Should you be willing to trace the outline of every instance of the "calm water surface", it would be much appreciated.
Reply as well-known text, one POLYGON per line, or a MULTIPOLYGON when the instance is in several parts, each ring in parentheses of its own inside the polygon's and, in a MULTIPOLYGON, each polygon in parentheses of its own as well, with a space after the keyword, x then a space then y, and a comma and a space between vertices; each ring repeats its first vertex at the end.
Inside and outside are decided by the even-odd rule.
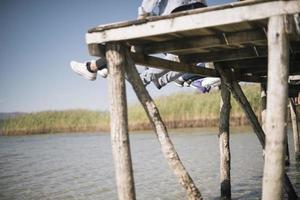
MULTIPOLYGON (((29 200, 52 199, 94 199, 113 200, 117 198, 109 134, 62 134, 9 137, 0 137, 0 200, 24 199, 29 200)), ((166 200, 185 199, 185 194, 176 180, 163 157, 156 137, 150 132, 143 132, 131 134, 131 146, 135 177, 137 199, 166 200)), ((211 129, 173 130, 171 136, 183 162, 202 193, 205 199, 218 199, 219 193, 219 150, 216 130, 211 129)), ((233 199, 259 199, 261 195, 261 184, 263 160, 261 156, 262 152, 256 136, 249 130, 235 130, 231 137, 232 169, 232 189, 233 199)), ((292 165, 287 169, 292 181, 295 185, 299 195, 300 193, 300 165, 295 164, 292 151, 292 165)))

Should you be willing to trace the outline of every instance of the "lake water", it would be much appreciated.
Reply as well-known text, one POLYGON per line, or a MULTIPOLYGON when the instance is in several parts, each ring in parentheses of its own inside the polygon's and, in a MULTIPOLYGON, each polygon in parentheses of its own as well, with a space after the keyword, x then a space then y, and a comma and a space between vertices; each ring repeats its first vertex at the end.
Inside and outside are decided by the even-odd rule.
MULTIPOLYGON (((72 134, 55 134, 45 135, 0 137, 0 200, 24 199, 29 200, 52 199, 74 199, 78 200, 93 199, 113 200, 117 198, 113 164, 109 134, 83 133, 76 133, 72 134)), ((139 132, 130 134, 137 199, 164 200, 185 199, 185 193, 170 170, 160 150, 159 144, 153 132, 139 132)), ((201 192, 205 199, 219 199, 219 150, 216 129, 183 129, 181 130, 171 131, 171 137, 182 160, 201 192)), ((263 164, 261 148, 255 135, 251 130, 234 130, 231 135, 232 175, 232 193, 233 199, 259 199, 261 195, 262 168, 263 164)), ((300 165, 295 163, 292 151, 291 158, 291 166, 287 168, 288 174, 300 195, 300 165)))

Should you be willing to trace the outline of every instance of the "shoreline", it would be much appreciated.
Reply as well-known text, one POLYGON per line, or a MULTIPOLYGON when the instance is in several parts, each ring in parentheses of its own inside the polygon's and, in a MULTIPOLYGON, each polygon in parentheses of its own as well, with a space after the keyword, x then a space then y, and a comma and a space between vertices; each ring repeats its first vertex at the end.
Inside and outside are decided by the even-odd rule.
MULTIPOLYGON (((18 130, 11 130, 4 132, 2 129, 0 132, 0 136, 14 136, 35 135, 45 134, 68 133, 77 133, 82 132, 80 133, 103 132, 109 132, 109 126, 103 127, 89 126, 91 127, 83 126, 85 127, 57 127, 49 129, 40 129, 18 130)), ((168 129, 195 128, 218 128, 219 120, 218 118, 212 118, 210 119, 194 119, 190 120, 170 121, 165 121, 165 124, 168 129)), ((129 131, 151 131, 152 129, 151 124, 146 122, 142 123, 129 123, 129 131)), ((230 127, 241 127, 250 125, 246 117, 242 116, 243 117, 231 117, 230 122, 230 127)))
MULTIPOLYGON (((109 132, 110 120, 109 112, 105 111, 97 111, 81 109, 75 109, 73 110, 51 111, 45 111, 33 113, 27 113, 11 118, 5 119, 0 121, 0 135, 27 135, 70 132, 97 132, 102 131, 109 132)), ((155 102, 158 108, 162 118, 165 124, 168 129, 185 128, 218 127, 219 125, 220 95, 219 91, 215 90, 207 94, 201 94, 193 92, 187 92, 177 93, 167 96, 162 96, 156 99, 155 102)), ((128 106, 128 123, 130 131, 142 131, 153 130, 145 112, 139 103, 128 106)), ((243 90, 257 117, 261 122, 261 106, 260 89, 258 85, 243 85, 243 90)), ((235 98, 231 98, 230 127, 245 126, 249 126, 248 120, 243 111, 234 99, 235 98)))

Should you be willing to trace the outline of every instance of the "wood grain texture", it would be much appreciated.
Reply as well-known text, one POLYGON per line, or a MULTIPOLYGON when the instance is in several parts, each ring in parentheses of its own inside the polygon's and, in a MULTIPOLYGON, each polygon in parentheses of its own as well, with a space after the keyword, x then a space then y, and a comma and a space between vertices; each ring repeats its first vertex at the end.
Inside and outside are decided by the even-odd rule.
POLYGON ((300 4, 298 0, 293 0, 289 1, 285 1, 255 2, 252 4, 246 4, 243 6, 212 10, 205 12, 196 11, 192 12, 187 12, 186 15, 172 15, 163 17, 159 17, 154 20, 136 21, 128 22, 124 27, 124 23, 116 24, 113 26, 106 27, 106 26, 97 27, 90 31, 86 35, 86 41, 88 44, 93 43, 102 43, 106 42, 128 40, 158 35, 168 34, 206 28, 217 26, 221 26, 236 24, 248 21, 263 20, 274 15, 293 14, 300 12, 300 4), (210 19, 208 20, 202 20, 204 19, 210 19))
POLYGON ((128 130, 128 121, 127 106, 126 93, 124 73, 124 68, 126 64, 124 55, 123 50, 121 45, 116 43, 112 43, 107 45, 106 53, 106 57, 108 64, 109 73, 108 78, 109 87, 110 107, 110 119, 111 136, 112 150, 114 161, 116 178, 118 193, 119 200, 135 200, 135 190, 133 173, 129 139, 128 130))
POLYGON ((288 78, 288 68, 289 64, 288 47, 288 40, 287 35, 285 32, 285 27, 284 16, 274 16, 269 19, 268 32, 268 91, 266 121, 266 138, 265 157, 263 181, 262 200, 278 200, 282 199, 283 195, 284 161, 285 159, 285 131, 287 124, 286 114, 287 110, 288 78))
POLYGON ((231 104, 230 103, 230 92, 225 85, 223 81, 221 81, 221 92, 220 111, 219 132, 219 138, 220 160, 220 176, 221 188, 220 186, 221 192, 221 199, 226 200, 230 200, 231 198, 231 178, 230 174, 231 166, 230 143, 229 127, 230 115, 231 104))
POLYGON ((168 132, 164 123, 160 115, 159 111, 151 97, 142 82, 138 74, 135 64, 131 58, 131 55, 128 50, 126 54, 127 58, 126 73, 129 81, 145 111, 156 135, 160 143, 163 154, 178 180, 185 190, 187 194, 187 199, 194 200, 201 200, 202 198, 201 194, 194 182, 185 168, 182 163, 169 136, 168 132))

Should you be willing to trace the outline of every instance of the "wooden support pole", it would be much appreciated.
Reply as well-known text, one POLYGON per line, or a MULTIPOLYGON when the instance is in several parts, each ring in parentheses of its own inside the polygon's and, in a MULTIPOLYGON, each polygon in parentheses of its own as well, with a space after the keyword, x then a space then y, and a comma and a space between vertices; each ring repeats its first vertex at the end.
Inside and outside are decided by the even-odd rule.
POLYGON ((125 59, 124 53, 120 44, 114 43, 108 43, 106 51, 106 57, 108 64, 109 74, 108 79, 109 85, 110 107, 110 113, 111 121, 110 119, 111 134, 112 150, 114 161, 119 200, 135 200, 135 191, 131 157, 129 140, 128 131, 128 120, 127 109, 126 92, 124 76, 124 68, 126 64, 125 59))
MULTIPOLYGON (((266 111, 266 98, 267 100, 266 91, 266 86, 263 82, 261 85, 261 109, 262 127, 264 132, 266 131, 265 127, 266 111)), ((285 166, 289 166, 290 164, 290 157, 289 150, 288 137, 288 133, 286 128, 285 132, 286 142, 286 147, 285 166)))
POLYGON ((230 102, 230 92, 222 81, 221 86, 221 93, 220 112, 219 133, 219 138, 220 160, 220 170, 221 192, 221 199, 224 200, 230 200, 231 198, 231 179, 230 175, 231 163, 230 146, 229 125, 230 111, 231 107, 230 102))
POLYGON ((265 123, 266 111, 267 97, 266 88, 266 84, 262 83, 261 86, 261 124, 263 125, 261 125, 264 132, 265 132, 265 123))
POLYGON ((290 166, 290 157, 289 148, 288 135, 288 131, 286 126, 285 135, 285 166, 290 166))
POLYGON ((234 78, 231 71, 227 70, 225 70, 221 67, 218 64, 216 67, 221 77, 224 81, 224 83, 226 86, 230 91, 235 99, 240 105, 249 121, 261 144, 264 149, 265 139, 265 135, 255 114, 251 107, 251 106, 237 81, 234 78))
POLYGON ((267 102, 266 125, 266 138, 265 159, 263 181, 262 200, 278 200, 282 199, 283 192, 284 163, 285 141, 285 132, 287 121, 286 114, 288 87, 288 65, 289 61, 288 50, 288 39, 286 33, 285 34, 284 16, 274 16, 269 19, 268 28, 268 97, 267 102))
POLYGON ((162 151, 169 165, 178 179, 181 185, 183 186, 187 193, 187 198, 190 200, 201 200, 202 198, 201 194, 183 165, 168 134, 166 127, 160 116, 158 109, 155 104, 142 82, 138 74, 137 70, 129 52, 130 51, 126 51, 126 59, 128 64, 126 66, 126 72, 128 80, 132 86, 147 115, 160 143, 162 151))
POLYGON ((297 113, 295 105, 293 99, 290 99, 289 101, 290 107, 291 117, 293 133, 294 146, 295 156, 295 160, 299 162, 300 160, 300 143, 299 134, 298 117, 298 113, 297 113))
MULTIPOLYGON (((237 82, 233 77, 232 73, 229 72, 223 69, 218 65, 216 65, 216 67, 227 88, 228 88, 235 99, 239 104, 244 111, 249 121, 261 144, 263 149, 264 149, 265 143, 265 136, 264 132, 261 127, 257 118, 248 101, 240 86, 237 82)), ((297 199, 297 195, 288 177, 285 172, 284 177, 284 188, 288 195, 290 199, 297 199)))

